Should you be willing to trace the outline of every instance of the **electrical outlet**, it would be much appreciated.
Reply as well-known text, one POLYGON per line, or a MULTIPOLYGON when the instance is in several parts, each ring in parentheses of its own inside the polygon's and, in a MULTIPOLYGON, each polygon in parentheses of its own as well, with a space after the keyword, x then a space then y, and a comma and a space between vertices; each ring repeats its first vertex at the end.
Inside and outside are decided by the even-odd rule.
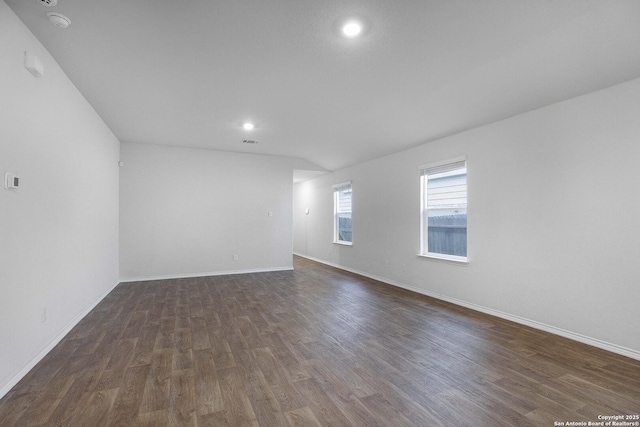
POLYGON ((233 260, 236 261, 240 260, 239 259, 239 258, 238 254, 234 254, 233 256, 233 260))
POLYGON ((389 263, 388 259, 385 259, 384 262, 384 267, 387 268, 389 267, 389 263))
POLYGON ((47 308, 45 307, 43 307, 41 313, 41 323, 42 323, 46 322, 47 318, 47 308))
POLYGON ((268 217, 273 217, 273 211, 269 210, 268 213, 268 217))

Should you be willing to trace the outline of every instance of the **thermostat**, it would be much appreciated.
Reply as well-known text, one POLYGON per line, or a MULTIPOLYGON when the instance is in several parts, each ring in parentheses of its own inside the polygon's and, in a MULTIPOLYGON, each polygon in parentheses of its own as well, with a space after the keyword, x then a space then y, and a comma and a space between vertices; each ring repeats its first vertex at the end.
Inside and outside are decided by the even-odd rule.
POLYGON ((11 190, 15 190, 19 188, 19 182, 20 178, 14 174, 10 173, 6 173, 5 176, 5 189, 11 190))

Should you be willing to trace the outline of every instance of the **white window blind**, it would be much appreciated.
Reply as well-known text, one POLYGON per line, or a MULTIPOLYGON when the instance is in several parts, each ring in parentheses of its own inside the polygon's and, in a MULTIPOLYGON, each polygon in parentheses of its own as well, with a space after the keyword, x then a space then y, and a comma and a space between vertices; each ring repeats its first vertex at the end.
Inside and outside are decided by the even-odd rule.
POLYGON ((421 175, 428 178, 426 184, 426 209, 463 209, 467 207, 466 161, 462 160, 457 162, 421 169, 421 175))
POLYGON ((450 163, 440 164, 432 166, 424 166, 420 168, 422 175, 432 175, 442 173, 450 172, 459 169, 466 168, 466 160, 461 160, 450 163))
POLYGON ((346 213, 352 211, 352 191, 351 184, 347 184, 333 189, 337 194, 337 213, 346 213))

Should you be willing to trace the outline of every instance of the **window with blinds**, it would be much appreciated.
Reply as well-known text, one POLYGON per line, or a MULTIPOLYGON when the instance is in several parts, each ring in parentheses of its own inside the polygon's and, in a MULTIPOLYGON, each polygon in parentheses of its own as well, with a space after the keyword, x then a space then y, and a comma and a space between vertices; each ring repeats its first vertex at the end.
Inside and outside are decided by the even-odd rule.
POLYGON ((443 258, 460 261, 467 261, 467 172, 466 159, 443 164, 420 168, 421 190, 421 255, 443 258))
POLYGON ((338 184, 333 186, 334 194, 334 243, 352 244, 352 186, 351 182, 338 184))

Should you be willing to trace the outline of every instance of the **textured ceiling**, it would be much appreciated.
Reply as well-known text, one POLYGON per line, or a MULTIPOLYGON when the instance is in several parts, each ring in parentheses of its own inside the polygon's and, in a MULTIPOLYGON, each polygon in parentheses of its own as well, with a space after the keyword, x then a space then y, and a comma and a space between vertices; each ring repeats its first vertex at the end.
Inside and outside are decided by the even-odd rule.
POLYGON ((46 48, 121 141, 194 147, 300 157, 332 171, 602 88, 640 76, 640 0, 592 0, 320 0, 178 0, 59 0, 56 8, 43 7, 38 0, 4 0, 46 48), (353 16, 362 19, 367 27, 360 38, 351 40, 340 37, 340 23, 353 16), (73 23, 66 31, 49 24, 45 13, 52 10, 67 15, 73 23), (240 127, 244 119, 253 121, 257 128, 249 134, 240 127), (260 141, 256 146, 240 143, 245 137, 260 141))

